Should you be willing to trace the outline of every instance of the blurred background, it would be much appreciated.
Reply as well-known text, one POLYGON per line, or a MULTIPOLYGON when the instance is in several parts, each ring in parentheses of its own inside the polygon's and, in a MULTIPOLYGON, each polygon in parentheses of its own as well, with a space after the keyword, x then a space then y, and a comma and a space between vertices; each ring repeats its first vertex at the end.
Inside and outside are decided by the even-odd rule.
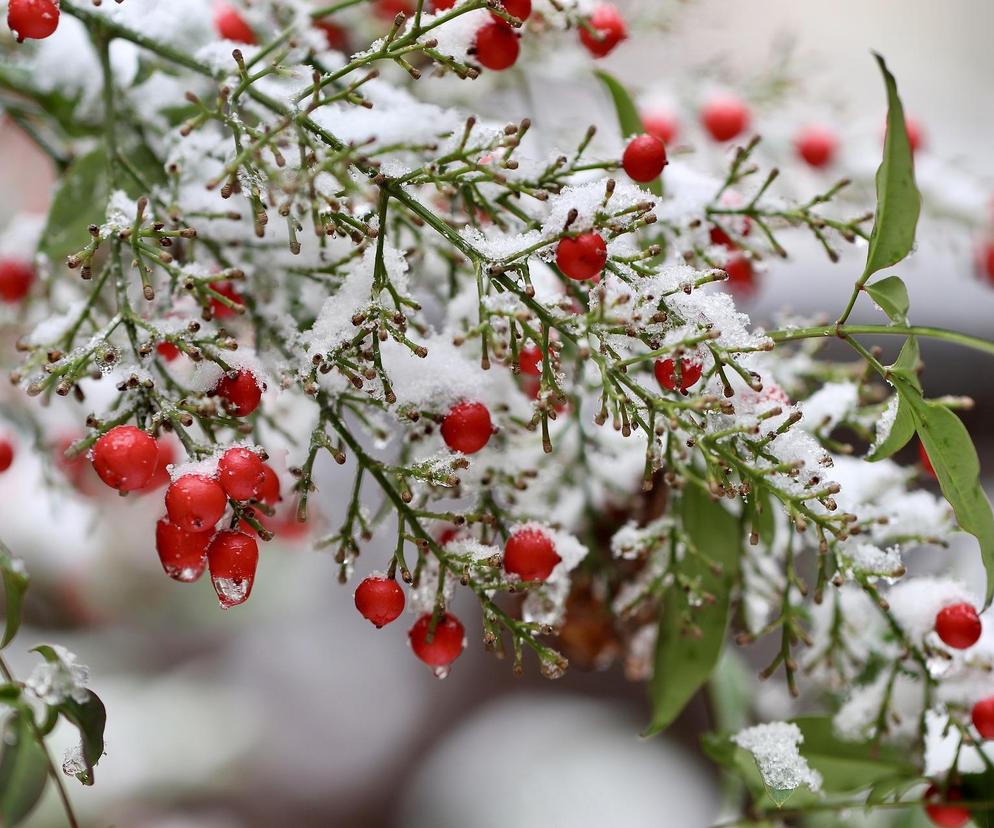
MULTIPOLYGON (((266 546, 251 602, 228 613, 217 608, 208 580, 182 587, 161 577, 151 543, 159 498, 85 498, 64 486, 49 486, 42 465, 24 453, 0 480, 0 531, 34 576, 24 629, 10 655, 16 674, 27 676, 35 659, 24 651, 40 642, 62 642, 92 669, 92 686, 108 706, 107 751, 92 789, 67 782, 85 825, 131 828, 230 828, 262 826, 398 828, 538 828, 651 825, 702 828, 722 819, 721 786, 696 749, 696 735, 713 724, 704 703, 695 703, 670 734, 646 742, 637 736, 649 717, 644 685, 628 682, 607 651, 602 670, 573 669, 556 683, 539 678, 533 663, 523 679, 481 651, 475 610, 464 606, 470 645, 446 680, 439 681, 409 653, 403 621, 377 632, 352 607, 353 585, 339 586, 333 560, 303 543, 266 546)), ((842 140, 841 167, 856 180, 856 193, 867 197, 879 153, 884 110, 882 85, 870 51, 882 52, 898 80, 906 108, 925 136, 916 164, 926 200, 918 255, 897 271, 909 282, 913 322, 955 327, 994 339, 994 283, 976 275, 976 248, 991 231, 994 188, 993 4, 986 0, 941 4, 928 0, 837 0, 830 2, 618 2, 632 21, 632 38, 604 62, 605 67, 677 115, 686 162, 718 170, 723 159, 702 140, 693 111, 708 87, 733 89, 754 103, 754 125, 792 194, 809 196, 831 182, 831 173, 811 173, 792 157, 792 133, 806 119, 828 120, 842 140)), ((613 123, 612 112, 579 52, 573 57, 545 56, 536 70, 524 59, 500 95, 502 116, 528 113, 546 135, 580 134, 589 122, 613 123)), ((864 251, 848 249, 836 266, 800 232, 790 242, 794 261, 768 264, 759 275, 759 290, 744 306, 757 322, 771 321, 782 307, 813 316, 836 314, 846 302, 864 251)), ((971 394, 978 405, 964 416, 980 445, 985 469, 994 470, 992 363, 970 352, 923 343, 928 394, 971 394)), ((15 126, 5 120, 0 128, 0 221, 5 224, 21 211, 45 211, 52 185, 52 171, 15 126)), ((322 469, 318 506, 333 523, 349 470, 322 469)), ((973 546, 968 541, 950 551, 963 578, 973 578, 973 546)), ((376 568, 390 552, 376 540, 363 551, 358 572, 376 568)), ((64 824, 52 795, 31 825, 64 824)), ((596 617, 578 627, 591 650, 600 650, 596 617)), ((877 320, 867 303, 854 318, 877 320)), ((68 733, 58 732, 56 754, 68 745, 68 733)), ((85 416, 69 410, 65 426, 85 416)))

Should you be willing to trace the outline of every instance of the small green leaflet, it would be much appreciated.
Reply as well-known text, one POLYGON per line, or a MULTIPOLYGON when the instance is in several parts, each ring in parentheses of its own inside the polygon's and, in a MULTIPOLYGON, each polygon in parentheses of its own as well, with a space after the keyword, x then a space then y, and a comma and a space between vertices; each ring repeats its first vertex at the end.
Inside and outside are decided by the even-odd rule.
MULTIPOLYGON (((621 133, 623 139, 627 139, 633 136, 644 133, 645 129, 637 108, 626 89, 618 80, 608 73, 601 70, 595 70, 594 74, 604 85, 610 94, 613 101, 621 133)), ((654 195, 661 196, 663 192, 661 178, 658 178, 646 185, 654 195)))
POLYGON ((7 718, 4 725, 2 751, 0 758, 0 825, 10 828, 21 824, 38 803, 44 791, 48 776, 48 763, 45 753, 36 740, 29 721, 30 712, 25 709, 18 709, 7 718))
POLYGON ((3 579, 5 599, 5 623, 3 636, 0 640, 0 649, 6 647, 15 636, 20 626, 22 613, 23 597, 29 585, 29 579, 20 560, 14 557, 8 548, 0 541, 0 571, 3 579))
POLYGON ((722 651, 728 623, 731 592, 738 576, 738 565, 741 548, 741 533, 739 521, 697 486, 686 486, 680 501, 684 529, 697 549, 722 568, 718 575, 700 556, 688 552, 680 564, 681 573, 687 578, 698 582, 701 590, 713 596, 714 602, 690 609, 684 591, 677 585, 669 587, 663 595, 653 677, 650 687, 653 715, 645 736, 655 735, 671 724, 712 673, 722 651), (687 614, 695 628, 693 636, 687 630, 687 614))
POLYGON ((898 95, 896 82, 882 57, 874 53, 884 78, 888 102, 887 127, 882 161, 876 175, 877 204, 874 224, 869 243, 866 265, 858 284, 863 286, 871 275, 904 259, 912 251, 922 201, 915 180, 914 159, 907 133, 902 103, 898 95))
POLYGON ((907 288, 902 279, 896 276, 890 276, 865 286, 866 291, 893 323, 902 324, 907 324, 907 314, 910 306, 907 288))

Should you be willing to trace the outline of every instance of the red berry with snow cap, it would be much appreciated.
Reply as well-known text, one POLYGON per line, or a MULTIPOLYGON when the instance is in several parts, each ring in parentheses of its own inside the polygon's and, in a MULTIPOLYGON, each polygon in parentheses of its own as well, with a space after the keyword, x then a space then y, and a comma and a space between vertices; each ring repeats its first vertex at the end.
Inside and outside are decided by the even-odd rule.
POLYGON ((935 619, 935 629, 939 637, 946 645, 955 649, 966 649, 974 645, 979 639, 982 633, 982 623, 975 608, 971 604, 963 602, 947 606, 940 610, 935 619))
POLYGON ((556 551, 553 541, 547 534, 539 529, 526 527, 515 532, 508 539, 505 545, 503 566, 506 573, 518 575, 523 581, 545 581, 562 559, 556 551))
POLYGON ((444 441, 450 449, 466 454, 471 454, 479 451, 487 445, 493 430, 490 414, 486 406, 478 402, 460 402, 452 408, 442 421, 441 432, 444 441))
POLYGON ((251 593, 258 563, 258 546, 253 538, 239 531, 222 531, 215 536, 208 547, 207 553, 212 583, 221 606, 226 609, 240 604, 247 600, 251 593))
POLYGON ((231 415, 238 417, 244 417, 250 415, 258 406, 261 400, 262 390, 254 375, 249 371, 241 369, 231 375, 225 374, 219 381, 215 389, 216 394, 226 401, 226 408, 231 415))
POLYGON ((627 37, 627 28, 621 13, 613 5, 604 4, 597 7, 579 28, 579 38, 584 47, 597 59, 606 56, 622 41, 627 37))
POLYGON ((646 134, 637 136, 629 142, 624 152, 622 161, 625 172, 635 181, 641 183, 647 183, 656 179, 661 175, 668 162, 664 143, 654 136, 646 134))
POLYGON ((235 500, 244 501, 256 498, 266 481, 266 467, 258 454, 246 448, 231 448, 222 455, 218 464, 218 479, 227 496, 235 500))
POLYGON ((170 521, 187 532, 206 532, 211 531, 223 515, 228 503, 224 490, 218 482, 206 476, 197 474, 186 474, 174 481, 167 490, 165 496, 165 504, 170 521))
POLYGON ((735 138, 748 128, 750 121, 750 113, 746 106, 736 98, 728 96, 715 98, 705 105, 701 113, 701 121, 705 129, 715 141, 723 142, 735 138))
POLYGON ((556 257, 556 264, 565 276, 576 281, 586 281, 598 276, 607 262, 607 247, 603 238, 597 232, 588 232, 573 238, 562 238, 557 246, 556 257))
POLYGON ((833 160, 837 150, 838 140, 834 132, 826 128, 817 126, 811 126, 802 130, 795 140, 795 147, 799 157, 812 167, 819 169, 828 166, 833 160))
POLYGON ((16 34, 18 42, 23 42, 26 38, 35 39, 43 39, 48 37, 56 31, 59 21, 60 12, 57 0, 9 0, 8 6, 7 21, 9 28, 16 34))
POLYGON ((94 470, 105 484, 122 492, 128 492, 143 488, 152 479, 158 464, 159 450, 155 439, 137 427, 129 425, 121 425, 111 429, 100 437, 93 446, 91 458, 94 470))
POLYGON ((14 457, 14 447, 12 441, 6 438, 0 438, 0 473, 5 472, 12 465, 14 457))
POLYGON ((393 578, 369 576, 360 583, 355 594, 355 605, 362 616, 379 628, 389 624, 402 614, 405 604, 405 594, 393 578))
POLYGON ((166 518, 161 518, 156 525, 156 547, 159 558, 165 572, 170 578, 182 582, 194 582, 200 578, 207 566, 207 549, 211 539, 210 533, 201 532, 193 533, 184 530, 172 523, 166 518))
POLYGON ((214 6, 214 25, 219 36, 225 39, 249 45, 254 45, 258 41, 252 29, 237 9, 231 4, 224 2, 216 2, 214 6))
POLYGON ((655 377, 662 388, 669 391, 675 391, 679 385, 680 392, 684 393, 699 381, 702 375, 703 368, 700 364, 684 358, 680 358, 680 376, 676 376, 676 362, 670 358, 663 360, 656 360, 654 366, 655 377))
POLYGON ((974 726, 982 738, 986 740, 994 740, 994 695, 975 703, 971 715, 974 726))
POLYGON ((961 828, 970 821, 971 815, 968 809, 952 803, 962 800, 963 796, 961 790, 955 787, 950 787, 943 793, 936 785, 930 785, 926 791, 924 800, 925 804, 924 809, 931 822, 939 828, 961 828))
POLYGON ((419 618, 409 631, 409 639, 412 649, 417 657, 429 666, 436 668, 445 668, 458 658, 463 649, 465 635, 463 625, 453 614, 446 612, 440 617, 432 635, 430 629, 433 614, 427 613, 419 618))
POLYGON ((1 259, 0 264, 0 300, 11 304, 21 301, 28 293, 35 277, 35 271, 30 264, 14 259, 1 259))
POLYGON ((489 22, 477 31, 475 43, 475 58, 484 67, 494 71, 502 71, 511 67, 516 63, 520 50, 519 37, 516 31, 502 19, 489 22))

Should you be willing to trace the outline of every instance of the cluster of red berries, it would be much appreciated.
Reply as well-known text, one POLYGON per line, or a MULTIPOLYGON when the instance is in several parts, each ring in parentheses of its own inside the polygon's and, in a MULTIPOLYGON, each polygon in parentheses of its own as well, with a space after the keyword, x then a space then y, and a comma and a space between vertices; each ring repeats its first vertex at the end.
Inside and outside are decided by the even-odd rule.
MULTIPOLYGON (((440 675, 460 656, 465 644, 464 627, 457 617, 448 612, 443 612, 433 621, 433 613, 423 613, 409 630, 409 643, 416 656, 440 675)), ((504 552, 504 571, 525 581, 546 581, 561 560, 550 537, 538 528, 526 526, 513 533, 506 542, 504 552)), ((364 579, 357 588, 354 596, 356 608, 362 616, 379 629, 396 620, 404 610, 406 601, 404 591, 392 577, 375 574, 364 579)), ((453 537, 447 532, 438 541, 443 545, 453 537)))

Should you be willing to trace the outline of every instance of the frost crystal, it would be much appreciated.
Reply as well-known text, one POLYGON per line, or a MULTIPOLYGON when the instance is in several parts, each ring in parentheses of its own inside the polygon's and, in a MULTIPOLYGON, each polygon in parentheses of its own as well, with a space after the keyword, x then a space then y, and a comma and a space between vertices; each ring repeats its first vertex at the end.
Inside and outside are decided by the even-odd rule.
POLYGON ((52 662, 47 661, 36 666, 25 683, 26 689, 47 705, 57 705, 70 698, 80 704, 86 703, 88 697, 86 685, 89 679, 89 668, 77 662, 77 656, 59 645, 53 645, 52 649, 58 657, 52 662))
POLYGON ((820 790, 822 782, 821 775, 810 767, 807 761, 799 752, 799 745, 805 740, 797 724, 785 722, 771 722, 746 729, 731 737, 734 743, 753 754, 766 785, 772 790, 789 791, 804 785, 814 791, 820 790))

